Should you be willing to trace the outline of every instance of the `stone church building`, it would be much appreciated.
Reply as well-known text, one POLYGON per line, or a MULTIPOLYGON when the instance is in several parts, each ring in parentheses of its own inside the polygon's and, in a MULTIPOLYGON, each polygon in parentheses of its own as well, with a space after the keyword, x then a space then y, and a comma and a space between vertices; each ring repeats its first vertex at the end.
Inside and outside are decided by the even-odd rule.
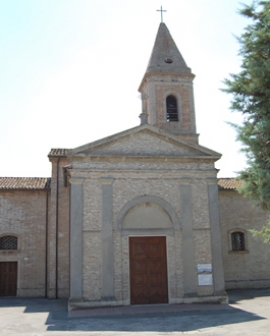
POLYGON ((193 75, 176 46, 165 24, 161 22, 149 62, 139 88, 142 98, 142 109, 140 125, 100 140, 72 149, 52 149, 49 154, 52 170, 51 178, 0 178, 0 296, 69 298, 69 308, 136 304, 210 302, 227 302, 226 288, 270 287, 270 270, 269 265, 270 247, 251 235, 248 228, 261 228, 267 221, 268 214, 260 210, 255 203, 243 198, 236 190, 240 183, 232 179, 217 179, 216 162, 222 155, 199 144, 196 127, 193 92, 193 75))

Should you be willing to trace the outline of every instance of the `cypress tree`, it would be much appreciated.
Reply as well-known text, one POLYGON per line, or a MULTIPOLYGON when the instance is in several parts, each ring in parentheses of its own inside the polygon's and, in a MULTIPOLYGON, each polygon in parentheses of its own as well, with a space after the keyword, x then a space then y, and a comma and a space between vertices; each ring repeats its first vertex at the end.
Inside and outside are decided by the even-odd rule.
MULTIPOLYGON (((242 142, 244 151, 247 158, 248 168, 240 172, 238 178, 244 181, 243 186, 239 191, 245 196, 258 201, 262 208, 269 211, 270 209, 270 0, 266 1, 260 1, 256 0, 250 5, 243 5, 240 14, 250 19, 251 23, 245 28, 244 32, 238 39, 240 46, 240 54, 242 58, 241 71, 237 74, 230 74, 230 78, 224 80, 226 88, 222 90, 232 95, 230 110, 241 112, 244 116, 242 125, 233 125, 237 132, 237 139, 242 142)), ((253 234, 262 237, 265 243, 270 243, 270 222, 259 231, 251 230, 253 234)))

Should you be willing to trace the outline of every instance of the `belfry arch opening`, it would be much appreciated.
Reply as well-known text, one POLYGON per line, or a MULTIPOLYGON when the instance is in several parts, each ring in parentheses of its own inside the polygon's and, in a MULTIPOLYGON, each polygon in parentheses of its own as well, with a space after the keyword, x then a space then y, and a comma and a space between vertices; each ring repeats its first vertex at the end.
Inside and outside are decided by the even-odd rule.
POLYGON ((179 121, 178 118, 178 111, 177 100, 175 96, 172 95, 168 95, 166 99, 166 118, 167 122, 175 121, 179 121))

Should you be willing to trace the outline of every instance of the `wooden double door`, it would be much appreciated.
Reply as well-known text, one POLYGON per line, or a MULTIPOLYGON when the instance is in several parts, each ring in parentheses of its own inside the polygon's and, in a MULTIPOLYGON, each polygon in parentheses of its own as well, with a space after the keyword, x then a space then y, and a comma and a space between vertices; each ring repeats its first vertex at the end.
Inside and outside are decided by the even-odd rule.
POLYGON ((16 296, 17 294, 17 262, 0 262, 0 296, 16 296))
POLYGON ((130 270, 131 304, 149 304, 168 303, 167 267, 166 246, 166 237, 130 237, 129 243, 130 249, 130 270))

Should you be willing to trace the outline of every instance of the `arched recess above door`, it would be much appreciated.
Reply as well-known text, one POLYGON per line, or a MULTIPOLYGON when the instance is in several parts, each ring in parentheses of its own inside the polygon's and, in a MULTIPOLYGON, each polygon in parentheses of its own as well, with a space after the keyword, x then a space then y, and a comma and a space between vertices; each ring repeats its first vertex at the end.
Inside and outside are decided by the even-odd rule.
POLYGON ((118 215, 117 222, 119 230, 124 229, 176 229, 180 230, 180 225, 178 217, 175 211, 171 205, 163 199, 159 197, 155 196, 147 195, 149 196, 140 196, 133 199, 126 203, 120 211, 118 215))

